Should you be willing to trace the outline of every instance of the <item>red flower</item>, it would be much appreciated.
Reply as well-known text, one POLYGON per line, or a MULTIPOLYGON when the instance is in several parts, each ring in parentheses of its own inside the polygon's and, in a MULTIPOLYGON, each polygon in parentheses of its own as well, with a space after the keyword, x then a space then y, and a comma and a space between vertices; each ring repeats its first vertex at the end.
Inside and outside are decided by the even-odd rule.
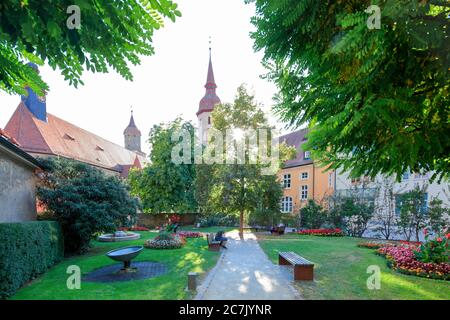
POLYGON ((438 242, 442 242, 442 238, 440 237, 438 237, 437 240, 438 242))
POLYGON ((448 233, 447 235, 446 233, 446 238, 450 240, 450 233, 448 233))

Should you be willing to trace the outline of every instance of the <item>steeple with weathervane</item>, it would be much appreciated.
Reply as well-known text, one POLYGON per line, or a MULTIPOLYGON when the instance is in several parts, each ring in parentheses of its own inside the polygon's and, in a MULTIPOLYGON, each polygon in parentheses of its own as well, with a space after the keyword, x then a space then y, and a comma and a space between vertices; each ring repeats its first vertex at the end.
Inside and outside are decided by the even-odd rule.
POLYGON ((213 69, 211 57, 211 41, 210 39, 209 56, 209 62, 208 69, 207 78, 205 86, 206 91, 204 97, 200 101, 198 110, 196 114, 198 119, 199 129, 199 136, 203 144, 205 144, 208 138, 207 133, 209 129, 212 125, 212 119, 211 114, 214 109, 215 105, 222 103, 216 93, 217 86, 215 82, 213 69))

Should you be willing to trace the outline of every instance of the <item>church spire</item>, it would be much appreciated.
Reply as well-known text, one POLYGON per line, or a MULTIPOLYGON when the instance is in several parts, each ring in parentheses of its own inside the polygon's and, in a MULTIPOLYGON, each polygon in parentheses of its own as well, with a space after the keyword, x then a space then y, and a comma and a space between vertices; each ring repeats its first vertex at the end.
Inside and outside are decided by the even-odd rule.
POLYGON ((204 112, 212 112, 216 104, 220 104, 221 102, 219 98, 216 93, 217 86, 215 82, 211 54, 211 45, 209 51, 209 62, 208 69, 207 78, 205 86, 206 91, 204 96, 201 100, 199 104, 199 110, 198 108, 197 116, 204 112))
POLYGON ((139 129, 137 127, 134 120, 133 114, 133 110, 131 110, 131 114, 129 123, 124 132, 125 148, 129 150, 134 151, 141 152, 141 133, 139 129))

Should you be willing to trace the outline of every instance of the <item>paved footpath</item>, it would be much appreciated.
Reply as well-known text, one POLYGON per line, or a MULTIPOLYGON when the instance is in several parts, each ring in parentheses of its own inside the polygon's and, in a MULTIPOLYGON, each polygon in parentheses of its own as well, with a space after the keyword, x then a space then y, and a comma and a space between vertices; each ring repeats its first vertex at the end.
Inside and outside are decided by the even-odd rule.
POLYGON ((252 299, 259 300, 290 300, 301 299, 299 293, 291 286, 290 281, 283 272, 279 266, 273 264, 268 258, 259 245, 253 233, 244 233, 244 240, 240 239, 237 231, 226 233, 229 240, 227 244, 228 250, 222 249, 223 253, 215 268, 209 273, 198 289, 196 300, 227 300, 231 299, 242 300, 248 300, 252 299))

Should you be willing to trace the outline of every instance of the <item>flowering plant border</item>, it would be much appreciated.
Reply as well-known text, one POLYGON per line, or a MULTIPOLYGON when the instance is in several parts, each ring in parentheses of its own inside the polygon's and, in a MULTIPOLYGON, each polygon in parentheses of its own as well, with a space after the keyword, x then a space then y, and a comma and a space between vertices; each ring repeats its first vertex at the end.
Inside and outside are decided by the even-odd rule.
POLYGON ((389 267, 401 273, 421 277, 450 281, 450 263, 428 263, 417 260, 415 254, 420 248, 414 245, 399 245, 397 246, 386 246, 381 248, 376 251, 378 255, 384 256, 387 260, 389 267))

